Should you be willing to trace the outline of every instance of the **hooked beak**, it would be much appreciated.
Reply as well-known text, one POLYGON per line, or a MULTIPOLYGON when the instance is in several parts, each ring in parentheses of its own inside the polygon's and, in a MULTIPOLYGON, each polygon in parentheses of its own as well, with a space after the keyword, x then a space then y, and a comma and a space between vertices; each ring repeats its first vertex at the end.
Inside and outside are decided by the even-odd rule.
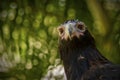
POLYGON ((70 26, 69 27, 65 27, 65 38, 66 40, 69 39, 71 40, 72 39, 72 35, 74 32, 73 28, 70 26))

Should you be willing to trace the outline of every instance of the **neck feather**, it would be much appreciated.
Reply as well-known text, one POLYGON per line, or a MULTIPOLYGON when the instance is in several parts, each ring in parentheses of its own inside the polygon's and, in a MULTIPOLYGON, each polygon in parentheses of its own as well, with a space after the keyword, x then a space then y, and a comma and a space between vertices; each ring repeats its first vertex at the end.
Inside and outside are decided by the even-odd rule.
MULTIPOLYGON (((69 79, 67 80, 77 80, 81 78, 81 77, 84 73, 86 71, 94 67, 96 67, 103 64, 110 63, 106 58, 102 56, 98 50, 93 46, 89 46, 85 48, 82 48, 78 47, 72 48, 69 46, 63 46, 65 47, 60 47, 59 50, 60 50, 61 58, 63 61, 64 66, 67 78, 69 79)), ((73 45, 72 47, 74 47, 73 45)))

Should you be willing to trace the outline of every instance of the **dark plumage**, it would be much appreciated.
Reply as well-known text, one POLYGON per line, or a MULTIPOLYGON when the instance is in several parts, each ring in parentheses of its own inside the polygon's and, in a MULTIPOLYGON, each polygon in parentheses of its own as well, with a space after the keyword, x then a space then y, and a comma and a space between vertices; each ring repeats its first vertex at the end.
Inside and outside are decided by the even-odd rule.
POLYGON ((101 54, 97 49, 95 45, 95 43, 94 39, 91 35, 87 29, 86 25, 82 22, 77 20, 69 20, 59 26, 58 28, 59 36, 59 51, 61 58, 63 62, 64 67, 67 78, 67 80, 120 80, 120 66, 116 65, 115 65, 108 60, 103 56, 101 54))

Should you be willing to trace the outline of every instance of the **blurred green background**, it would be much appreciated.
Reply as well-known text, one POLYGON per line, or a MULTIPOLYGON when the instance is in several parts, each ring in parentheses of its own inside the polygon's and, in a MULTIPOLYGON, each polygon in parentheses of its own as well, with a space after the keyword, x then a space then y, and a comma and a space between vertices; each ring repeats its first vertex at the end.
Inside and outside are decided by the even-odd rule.
POLYGON ((57 50, 58 42, 58 34, 56 30, 57 26, 58 26, 66 20, 71 19, 77 19, 84 22, 88 27, 89 30, 94 37, 96 41, 97 47, 105 57, 106 57, 111 61, 117 64, 120 64, 120 0, 1 0, 0 3, 0 80, 64 80, 63 76, 65 75, 62 73, 59 75, 55 76, 48 71, 53 70, 57 73, 59 73, 60 72, 55 69, 59 65, 62 70, 61 64, 62 64, 59 58, 58 49, 57 50), (49 78, 48 75, 46 74, 49 74, 49 78), (47 75, 47 78, 45 78, 46 76, 47 75))

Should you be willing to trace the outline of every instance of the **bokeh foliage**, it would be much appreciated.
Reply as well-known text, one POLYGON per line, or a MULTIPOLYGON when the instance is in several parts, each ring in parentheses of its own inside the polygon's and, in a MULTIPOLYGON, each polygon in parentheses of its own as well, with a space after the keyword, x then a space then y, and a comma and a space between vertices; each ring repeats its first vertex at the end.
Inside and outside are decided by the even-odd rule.
POLYGON ((120 63, 120 0, 1 0, 0 3, 0 80, 39 80, 47 73, 48 69, 51 65, 57 65, 59 62, 59 56, 57 48, 58 42, 57 36, 58 34, 56 30, 57 26, 58 26, 66 20, 71 19, 77 19, 83 21, 87 25, 89 30, 95 38, 96 42, 98 48, 102 53, 105 56, 110 60, 115 63, 120 63))

